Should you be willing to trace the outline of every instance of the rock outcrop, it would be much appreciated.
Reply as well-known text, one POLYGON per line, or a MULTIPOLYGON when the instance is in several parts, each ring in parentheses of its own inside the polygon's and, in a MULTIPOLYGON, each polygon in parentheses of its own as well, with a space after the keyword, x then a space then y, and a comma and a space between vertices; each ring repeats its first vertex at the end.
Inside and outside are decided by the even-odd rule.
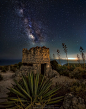
POLYGON ((69 93, 65 95, 63 103, 63 106, 60 107, 60 109, 86 109, 86 107, 84 99, 83 99, 79 97, 74 96, 72 93, 69 93))
POLYGON ((72 79, 66 76, 64 76, 60 75, 56 70, 55 73, 56 71, 55 76, 50 80, 52 80, 52 84, 55 86, 58 85, 62 85, 68 88, 69 88, 70 84, 75 82, 79 82, 80 81, 76 79, 72 79))

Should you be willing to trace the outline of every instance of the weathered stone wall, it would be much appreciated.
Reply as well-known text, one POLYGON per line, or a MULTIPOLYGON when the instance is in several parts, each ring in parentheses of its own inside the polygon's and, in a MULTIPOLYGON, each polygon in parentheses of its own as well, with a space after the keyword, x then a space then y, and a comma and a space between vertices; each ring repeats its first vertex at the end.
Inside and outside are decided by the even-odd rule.
POLYGON ((23 49, 22 53, 23 51, 22 62, 23 63, 37 63, 35 64, 40 63, 50 63, 49 50, 49 48, 44 47, 46 46, 40 47, 36 46, 38 47, 34 47, 29 50, 25 49, 27 48, 23 49))
POLYGON ((46 73, 46 75, 52 70, 50 62, 49 52, 49 48, 44 47, 46 46, 40 47, 36 46, 38 47, 34 47, 29 50, 28 50, 25 48, 23 49, 22 54, 22 60, 23 66, 21 66, 20 71, 21 72, 17 75, 21 76, 21 74, 25 74, 26 75, 31 72, 36 73, 34 74, 39 73, 44 73, 42 72, 46 73), (42 67, 44 70, 45 71, 42 71, 42 67))

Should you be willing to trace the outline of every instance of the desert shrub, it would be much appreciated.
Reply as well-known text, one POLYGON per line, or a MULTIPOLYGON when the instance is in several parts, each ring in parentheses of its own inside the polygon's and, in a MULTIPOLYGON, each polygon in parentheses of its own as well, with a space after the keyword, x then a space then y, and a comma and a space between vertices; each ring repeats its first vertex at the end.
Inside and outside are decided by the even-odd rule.
POLYGON ((62 70, 64 71, 60 71, 59 74, 65 76, 69 76, 69 71, 67 70, 62 70))
POLYGON ((58 66, 58 62, 55 60, 51 61, 50 61, 52 68, 52 69, 57 70, 58 66))
POLYGON ((8 71, 8 66, 3 66, 1 72, 5 72, 8 71))
POLYGON ((62 66, 60 65, 59 64, 56 70, 59 71, 57 72, 62 71, 62 66))
POLYGON ((3 67, 1 71, 2 72, 6 72, 6 69, 3 67))
POLYGON ((19 62, 17 65, 17 67, 19 70, 22 65, 23 65, 22 62, 19 62))
POLYGON ((81 77, 80 72, 74 72, 72 71, 69 75, 70 78, 81 79, 81 77))
POLYGON ((75 92, 82 91, 86 91, 86 85, 82 83, 76 82, 74 82, 71 87, 70 90, 71 88, 73 92, 73 88, 75 92), (75 87, 75 88, 74 89, 74 87, 75 87))
POLYGON ((71 78, 80 79, 86 79, 86 73, 85 69, 84 69, 80 67, 76 67, 69 75, 71 78))
POLYGON ((0 75, 0 81, 4 79, 3 78, 1 74, 0 75))
POLYGON ((10 70, 14 72, 18 69, 20 69, 21 65, 22 67, 22 62, 17 63, 19 64, 15 64, 10 66, 10 70))
POLYGON ((22 62, 18 62, 20 63, 14 65, 15 68, 20 69, 21 66, 23 65, 22 62))
POLYGON ((0 70, 2 70, 2 66, 0 66, 0 70))
POLYGON ((83 72, 86 70, 81 67, 77 67, 72 71, 77 72, 75 71, 83 72))
POLYGON ((69 71, 73 71, 75 68, 75 66, 74 65, 71 65, 67 66, 67 68, 69 71))
POLYGON ((56 70, 59 72, 62 71, 66 70, 67 68, 65 65, 63 66, 59 64, 58 65, 58 66, 56 70))
POLYGON ((63 69, 67 70, 67 66, 65 65, 62 66, 63 69))
POLYGON ((79 87, 75 86, 72 86, 70 89, 72 92, 79 93, 83 90, 82 87, 83 86, 77 86, 79 87))
POLYGON ((82 79, 86 79, 86 71, 82 72, 80 72, 80 75, 82 79))
POLYGON ((68 67, 64 65, 63 66, 59 65, 61 66, 58 66, 57 70, 60 75, 69 76, 70 71, 66 68, 68 67))
POLYGON ((16 71, 16 68, 14 66, 10 66, 10 70, 14 72, 16 71))
POLYGON ((82 83, 81 83, 76 82, 72 84, 69 89, 72 93, 73 91, 75 95, 76 93, 76 95, 81 97, 85 99, 86 101, 86 85, 82 83))
POLYGON ((16 68, 17 66, 17 64, 15 64, 12 66, 16 68))

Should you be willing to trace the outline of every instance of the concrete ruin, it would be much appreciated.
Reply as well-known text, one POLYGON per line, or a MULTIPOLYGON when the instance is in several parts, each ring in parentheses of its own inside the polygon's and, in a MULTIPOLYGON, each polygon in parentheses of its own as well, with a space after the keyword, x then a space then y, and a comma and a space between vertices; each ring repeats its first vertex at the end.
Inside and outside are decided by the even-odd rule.
POLYGON ((50 62, 49 52, 49 48, 44 47, 46 46, 41 47, 35 46, 37 47, 34 47, 29 50, 28 50, 25 48, 23 49, 22 54, 22 61, 23 65, 20 69, 21 73, 25 73, 23 74, 27 73, 26 74, 32 71, 32 72, 36 74, 36 73, 40 73, 44 75, 44 72, 47 76, 48 73, 52 71, 51 65, 50 62))

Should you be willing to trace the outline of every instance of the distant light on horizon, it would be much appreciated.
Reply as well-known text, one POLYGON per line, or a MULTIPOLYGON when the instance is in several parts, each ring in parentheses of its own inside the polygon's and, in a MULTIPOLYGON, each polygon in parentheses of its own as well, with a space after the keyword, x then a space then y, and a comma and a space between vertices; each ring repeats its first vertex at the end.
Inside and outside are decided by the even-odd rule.
POLYGON ((77 58, 67 58, 70 60, 77 60, 77 58))
MULTIPOLYGON (((70 60, 77 60, 77 58, 68 58, 69 61, 70 60)), ((66 60, 67 58, 63 58, 61 59, 66 60)))
MULTIPOLYGON (((68 58, 68 60, 79 60, 76 58, 68 58)), ((63 60, 67 60, 67 58, 60 58, 63 60)), ((56 58, 54 58, 58 60, 60 59, 56 58)), ((53 59, 52 57, 51 59, 53 59)), ((81 59, 80 58, 80 60, 81 60, 81 59)))

